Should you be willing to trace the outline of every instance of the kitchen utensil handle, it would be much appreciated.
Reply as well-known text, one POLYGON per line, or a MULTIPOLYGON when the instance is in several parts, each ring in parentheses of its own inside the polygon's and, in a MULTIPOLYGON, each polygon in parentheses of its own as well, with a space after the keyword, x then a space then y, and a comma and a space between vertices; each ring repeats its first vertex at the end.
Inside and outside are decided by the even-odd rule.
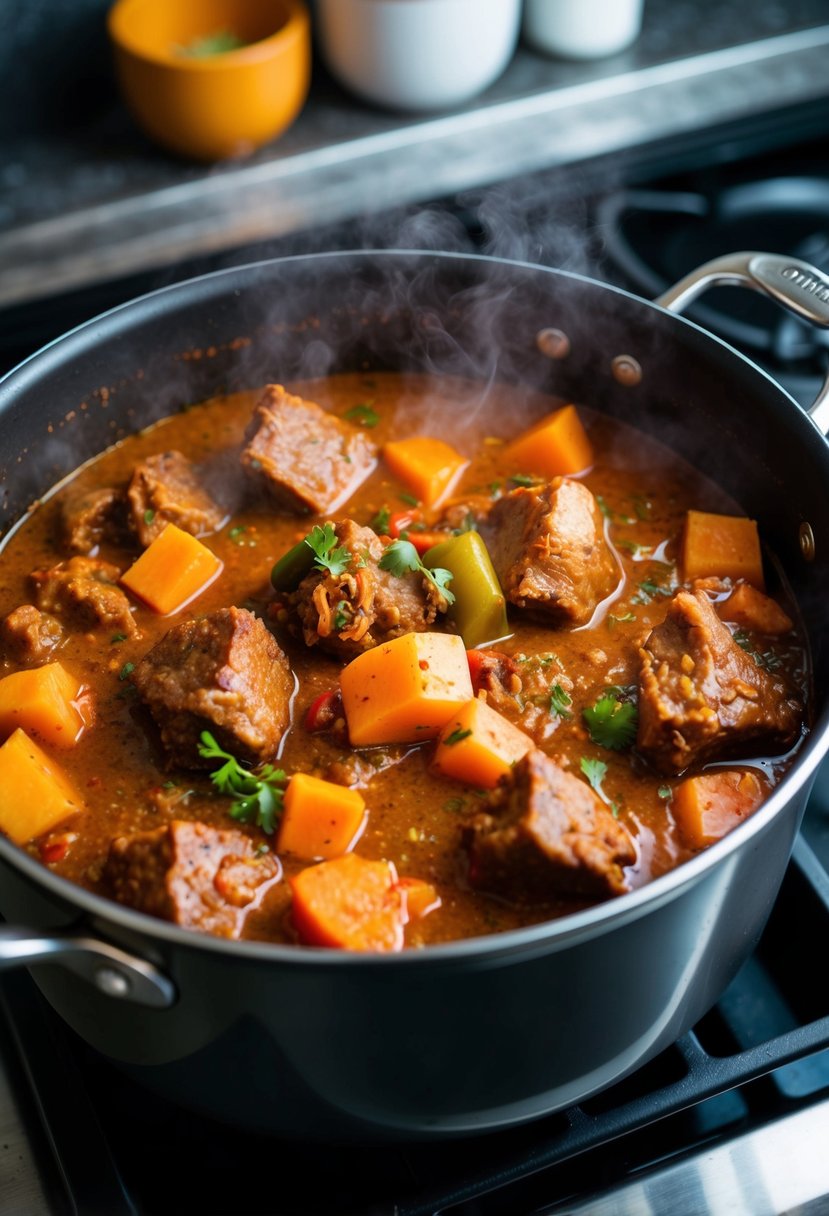
MULTIPOLYGON (((829 328, 829 278, 816 268, 800 260, 782 255, 746 251, 717 258, 696 269, 654 301, 669 311, 679 313, 705 291, 714 286, 745 286, 764 294, 782 305, 801 319, 821 328, 829 328)), ((823 434, 829 433, 829 373, 808 413, 823 434)))
POLYGON ((170 1007, 176 1000, 176 990, 172 982, 152 964, 98 938, 71 932, 37 932, 0 924, 0 972, 13 967, 43 963, 57 963, 69 969, 93 984, 98 990, 115 999, 127 1000, 158 1009, 170 1007))

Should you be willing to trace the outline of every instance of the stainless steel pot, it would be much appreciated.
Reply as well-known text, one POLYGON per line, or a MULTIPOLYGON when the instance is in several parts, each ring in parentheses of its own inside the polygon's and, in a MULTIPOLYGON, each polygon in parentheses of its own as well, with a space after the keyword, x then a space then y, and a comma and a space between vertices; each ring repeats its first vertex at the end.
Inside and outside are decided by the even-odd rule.
POLYGON ((373 252, 290 259, 228 271, 155 293, 84 325, 21 365, 0 384, 3 522, 9 524, 50 485, 118 438, 188 402, 216 392, 350 368, 390 366, 521 381, 598 407, 661 437, 729 490, 759 523, 797 597, 811 641, 815 691, 813 728, 786 778, 755 816, 702 855, 637 892, 550 924, 394 956, 366 956, 265 944, 229 942, 185 931, 101 899, 57 877, 4 839, 0 841, 0 910, 10 924, 0 935, 0 966, 31 965, 48 1000, 79 1034, 151 1088, 216 1117, 284 1135, 372 1139, 470 1134, 527 1120, 577 1101, 622 1077, 675 1040, 711 1006, 754 946, 777 893, 818 763, 829 745, 829 651, 823 626, 829 577, 829 382, 808 416, 761 369, 674 312, 713 282, 741 284, 766 292, 809 321, 829 327, 829 280, 801 262, 743 253, 702 267, 655 305, 594 281, 534 266, 464 256, 373 252))

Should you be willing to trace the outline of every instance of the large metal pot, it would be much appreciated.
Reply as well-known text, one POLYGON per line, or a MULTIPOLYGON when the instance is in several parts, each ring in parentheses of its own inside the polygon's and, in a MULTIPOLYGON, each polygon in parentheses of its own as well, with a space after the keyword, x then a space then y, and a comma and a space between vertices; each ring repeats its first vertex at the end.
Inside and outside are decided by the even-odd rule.
POLYGON ((103 900, 55 876, 4 839, 0 840, 0 910, 10 924, 0 937, 0 965, 37 964, 35 978, 51 1003, 82 1036, 148 1085, 193 1108, 279 1134, 371 1138, 465 1135, 526 1120, 579 1100, 639 1066, 678 1037, 710 1007, 753 948, 777 893, 817 766, 829 742, 829 648, 823 628, 829 577, 829 448, 821 432, 829 402, 824 390, 810 419, 764 372, 718 340, 670 312, 711 282, 740 282, 769 292, 807 319, 829 326, 829 283, 809 266, 748 253, 703 268, 656 306, 588 279, 532 266, 461 256, 372 252, 290 259, 228 271, 155 293, 82 326, 23 364, 0 385, 2 514, 7 524, 59 478, 121 436, 188 402, 216 392, 354 367, 409 367, 526 382, 590 404, 658 435, 726 487, 759 524, 797 596, 810 637, 816 690, 813 727, 786 779, 751 820, 705 853, 633 894, 546 925, 394 956, 366 956, 265 944, 229 942, 185 931, 103 900))

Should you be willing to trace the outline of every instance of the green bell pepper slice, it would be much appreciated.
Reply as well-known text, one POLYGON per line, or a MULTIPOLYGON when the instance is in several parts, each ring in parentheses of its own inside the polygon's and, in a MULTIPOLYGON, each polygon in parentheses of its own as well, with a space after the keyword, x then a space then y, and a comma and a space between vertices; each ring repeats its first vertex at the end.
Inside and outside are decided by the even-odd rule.
POLYGON ((310 546, 303 539, 286 552, 273 566, 271 574, 271 583, 275 590, 285 592, 295 590, 304 577, 309 573, 316 559, 316 555, 310 546))
POLYGON ((448 616, 454 622, 468 650, 510 634, 505 607, 505 600, 484 541, 477 531, 471 530, 450 538, 428 549, 421 560, 428 569, 445 568, 452 573, 451 587, 456 599, 448 611, 448 616))

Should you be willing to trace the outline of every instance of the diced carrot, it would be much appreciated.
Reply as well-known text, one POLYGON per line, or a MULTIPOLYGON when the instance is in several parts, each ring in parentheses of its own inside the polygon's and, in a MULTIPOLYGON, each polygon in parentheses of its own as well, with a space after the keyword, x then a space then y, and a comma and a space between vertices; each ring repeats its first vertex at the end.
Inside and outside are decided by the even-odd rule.
POLYGON ((289 880, 293 895, 292 919, 299 939, 303 944, 363 951, 399 951, 403 946, 406 915, 403 896, 396 887, 397 875, 390 862, 366 860, 351 852, 343 856, 308 867, 289 880))
POLYGON ((441 900, 433 884, 421 879, 413 877, 404 877, 399 879, 394 887, 404 895, 407 917, 408 921, 421 919, 441 906, 441 900))
POLYGON ((793 627, 792 620, 778 603, 746 582, 739 582, 727 599, 716 605, 721 617, 725 620, 766 635, 782 635, 788 633, 793 627))
POLYGON ((518 472, 539 474, 550 478, 561 475, 572 475, 583 471, 591 466, 594 460, 592 447, 574 405, 570 404, 544 418, 509 444, 505 450, 507 457, 514 462, 518 472))
POLYGON ((434 764, 442 774, 482 788, 493 788, 504 775, 508 774, 513 764, 534 747, 531 738, 491 707, 482 699, 474 698, 463 705, 448 721, 439 736, 434 764))
POLYGON ((23 844, 44 834, 82 809, 82 801, 58 765, 30 739, 22 729, 18 727, 0 748, 0 828, 14 843, 23 844))
POLYGON ((681 544, 680 563, 683 577, 686 581, 711 576, 746 580, 762 592, 764 587, 761 551, 756 521, 743 517, 734 517, 688 510, 681 544))
POLYGON ((354 747, 391 743, 419 742, 435 738, 455 710, 473 695, 466 654, 462 640, 458 635, 425 632, 407 634, 366 651, 353 660, 341 671, 341 691, 350 740, 354 747))
POLYGON ((277 840, 277 852, 288 852, 307 859, 332 858, 347 853, 358 839, 366 819, 364 800, 358 791, 303 773, 295 773, 290 780, 284 794, 284 808, 277 840))
POLYGON ((173 524, 168 524, 121 578, 121 584, 156 612, 166 615, 177 611, 195 598, 218 576, 222 568, 222 561, 198 539, 173 524))
POLYGON ((764 799, 766 791, 756 773, 749 770, 716 770, 683 780, 674 792, 671 807, 676 823, 687 844, 694 848, 705 848, 724 836, 758 808, 764 799))
POLYGON ((58 662, 52 662, 37 668, 15 672, 0 680, 0 737, 8 736, 18 727, 50 744, 70 748, 78 741, 90 717, 88 700, 83 697, 83 684, 58 662))
POLYGON ((422 436, 387 443, 383 449, 383 456, 391 471, 428 507, 434 506, 448 493, 469 461, 443 440, 422 436))

